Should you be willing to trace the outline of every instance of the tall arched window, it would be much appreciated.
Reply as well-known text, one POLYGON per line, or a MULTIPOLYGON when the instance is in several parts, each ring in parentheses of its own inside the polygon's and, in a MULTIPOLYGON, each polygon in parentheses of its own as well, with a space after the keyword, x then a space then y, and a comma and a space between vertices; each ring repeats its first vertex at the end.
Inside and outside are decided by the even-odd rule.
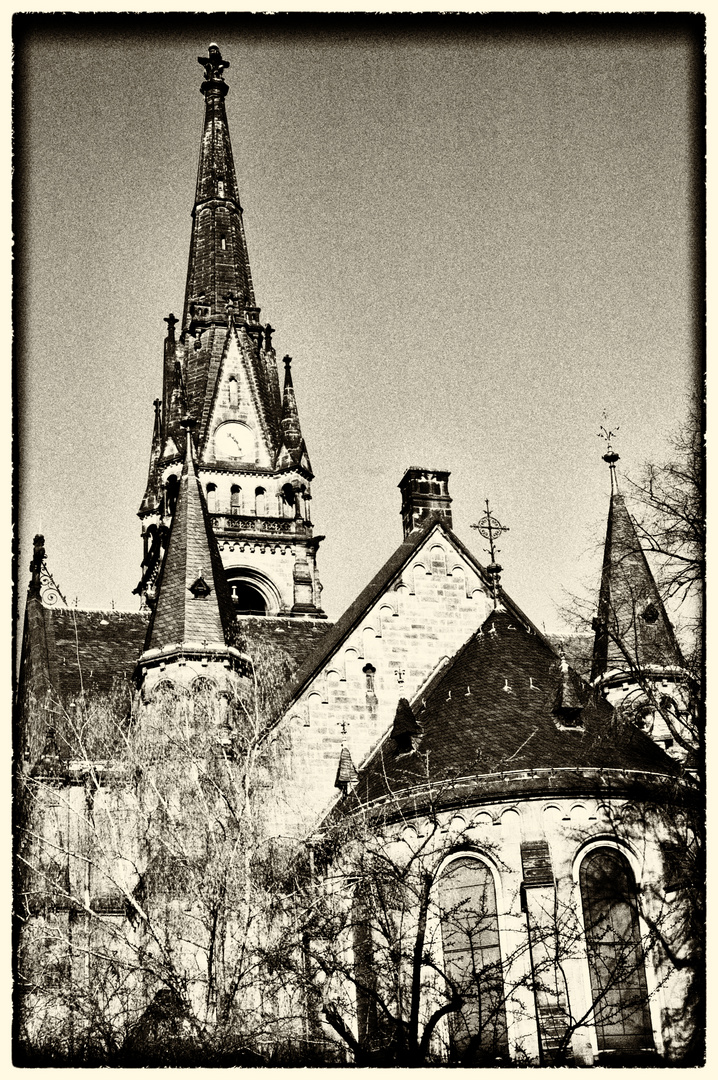
POLYGON ((241 513, 241 488, 237 485, 232 485, 230 493, 230 511, 232 515, 237 515, 241 513))
POLYGON ((234 408, 238 406, 238 386, 237 379, 232 376, 229 380, 229 393, 230 407, 234 408))
POLYGON ((166 516, 173 516, 179 491, 179 478, 175 475, 171 473, 167 480, 165 488, 165 512, 166 516))
POLYGON ((266 516, 267 512, 266 490, 260 487, 256 489, 255 496, 255 512, 257 516, 266 516))
POLYGON ((501 962, 496 892, 491 871, 482 861, 473 857, 464 857, 453 860, 439 879, 438 887, 445 974, 465 1001, 460 1011, 448 1014, 452 1058, 464 1064, 488 1063, 507 1053, 507 1032, 504 989, 501 962))
POLYGON ((217 510, 217 490, 215 484, 211 483, 207 485, 206 493, 207 491, 207 508, 209 513, 215 513, 217 510))
POLYGON ((589 853, 580 866, 580 884, 598 1047, 599 1051, 651 1049, 653 1045, 643 951, 641 942, 635 880, 627 857, 613 848, 600 848, 589 853))

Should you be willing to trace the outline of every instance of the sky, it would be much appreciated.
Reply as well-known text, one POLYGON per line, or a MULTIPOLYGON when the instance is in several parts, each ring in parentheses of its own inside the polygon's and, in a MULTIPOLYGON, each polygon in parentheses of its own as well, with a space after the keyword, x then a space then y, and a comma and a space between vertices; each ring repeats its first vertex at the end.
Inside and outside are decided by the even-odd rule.
POLYGON ((335 620, 402 541, 398 482, 409 465, 449 469, 455 532, 483 562, 485 541, 470 527, 489 504, 508 532, 500 540, 503 586, 536 624, 560 631, 566 593, 598 588, 610 486, 598 433, 606 412, 625 474, 637 476, 644 462, 664 460, 702 368, 701 204, 697 133, 702 126, 695 39, 671 19, 480 17, 183 16, 33 16, 31 25, 16 23, 15 368, 20 594, 24 591, 34 532, 45 533, 48 567, 68 601, 82 608, 136 609, 142 550, 138 512, 147 476, 155 397, 161 394, 164 317, 182 310, 203 106, 199 57, 214 40, 230 63, 226 103, 257 303, 274 327, 277 355, 290 354, 302 427, 315 475, 312 506, 325 610, 335 620))

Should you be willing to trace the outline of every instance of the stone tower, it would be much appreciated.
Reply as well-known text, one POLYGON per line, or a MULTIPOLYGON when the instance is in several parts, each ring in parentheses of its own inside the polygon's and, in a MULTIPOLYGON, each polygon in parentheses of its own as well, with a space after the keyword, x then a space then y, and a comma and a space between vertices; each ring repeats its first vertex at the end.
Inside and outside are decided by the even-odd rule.
POLYGON ((144 543, 143 576, 136 590, 152 608, 166 551, 185 453, 184 414, 192 416, 197 474, 225 569, 236 614, 322 617, 315 553, 322 537, 314 537, 310 511, 312 471, 301 430, 288 355, 284 360, 283 388, 280 384, 272 338, 274 327, 260 322, 260 308, 256 306, 224 100, 228 91, 223 72, 230 66, 213 43, 206 57, 198 58, 206 76, 200 88, 205 100, 205 117, 200 150, 184 308, 181 322, 170 313, 164 346, 163 395, 155 401, 155 417, 147 485, 139 512, 144 543))

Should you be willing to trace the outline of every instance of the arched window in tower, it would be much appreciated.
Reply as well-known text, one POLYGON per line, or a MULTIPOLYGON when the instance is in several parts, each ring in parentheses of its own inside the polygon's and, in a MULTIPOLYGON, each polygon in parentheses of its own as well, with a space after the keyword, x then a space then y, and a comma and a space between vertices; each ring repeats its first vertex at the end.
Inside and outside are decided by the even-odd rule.
POLYGON ((229 399, 231 408, 236 408, 239 403, 238 381, 233 375, 229 380, 228 387, 229 385, 229 399))
POLYGON ((230 497, 230 509, 231 515, 237 515, 241 514, 242 506, 241 493, 241 489, 237 484, 231 486, 230 497))
POLYGON ((606 847, 591 851, 582 861, 579 875, 590 977, 594 1006, 594 1019, 599 1051, 632 1051, 654 1048, 649 1009, 643 950, 641 941, 635 880, 628 859, 616 849, 606 847))
POLYGON ((258 487, 255 492, 255 514, 259 517, 265 517, 267 514, 267 503, 266 492, 264 488, 258 487))
POLYGON ((219 179, 218 184, 218 195, 221 199, 225 197, 225 185, 224 180, 219 179))
POLYGON ((226 250, 226 237, 223 235, 221 238, 221 250, 226 250))
POLYGON ((217 489, 215 484, 211 483, 208 484, 206 489, 207 497, 207 508, 209 513, 217 513, 217 489))
POLYGON ((179 491, 179 481, 177 475, 171 474, 166 481, 165 490, 165 515, 171 517, 174 513, 175 508, 179 491))
POLYGON ((466 1065, 492 1063, 507 1053, 507 1031, 496 894, 492 872, 485 863, 474 857, 462 857, 451 862, 439 879, 438 890, 444 965, 448 978, 456 987, 464 1002, 460 1011, 448 1015, 452 1058, 466 1065))

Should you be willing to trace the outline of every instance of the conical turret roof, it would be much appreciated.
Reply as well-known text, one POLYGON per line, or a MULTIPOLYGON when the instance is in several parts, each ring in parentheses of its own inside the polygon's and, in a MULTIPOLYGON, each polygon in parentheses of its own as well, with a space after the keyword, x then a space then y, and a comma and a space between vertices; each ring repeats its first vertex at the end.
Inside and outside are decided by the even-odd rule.
POLYGON ((621 492, 613 490, 609 512, 597 616, 594 621, 595 637, 591 678, 595 680, 612 670, 627 671, 639 674, 641 670, 683 667, 683 660, 657 587, 621 492))
POLYGON ((184 463, 176 506, 171 525, 167 551, 159 578, 156 603, 149 624, 146 642, 146 650, 189 642, 231 645, 235 616, 234 610, 216 539, 209 521, 204 495, 196 473, 192 432, 188 429, 184 463))

